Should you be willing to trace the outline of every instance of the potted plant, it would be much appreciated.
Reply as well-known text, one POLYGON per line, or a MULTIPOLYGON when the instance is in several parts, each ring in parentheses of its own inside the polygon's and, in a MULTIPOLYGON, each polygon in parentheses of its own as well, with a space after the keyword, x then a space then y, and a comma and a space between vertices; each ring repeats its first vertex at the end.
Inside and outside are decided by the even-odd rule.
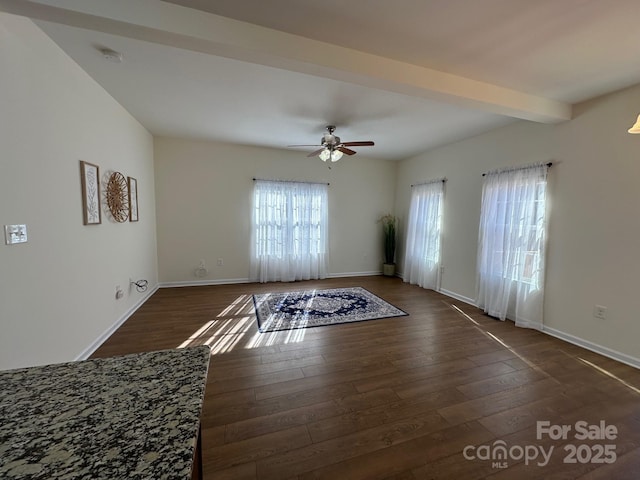
POLYGON ((396 238, 396 231, 397 219, 394 215, 388 214, 381 217, 379 221, 382 225, 383 229, 384 255, 383 274, 387 276, 395 276, 395 260, 396 238))

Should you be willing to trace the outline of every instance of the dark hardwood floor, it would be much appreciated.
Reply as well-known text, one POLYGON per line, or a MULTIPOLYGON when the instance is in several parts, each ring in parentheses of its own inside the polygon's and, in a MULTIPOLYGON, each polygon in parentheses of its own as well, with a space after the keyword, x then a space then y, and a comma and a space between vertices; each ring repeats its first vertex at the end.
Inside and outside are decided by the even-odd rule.
POLYGON ((640 479, 640 371, 539 332, 515 327, 512 322, 495 321, 472 307, 442 295, 386 277, 358 277, 294 283, 253 284, 160 289, 95 353, 95 357, 204 344, 212 346, 212 357, 202 417, 204 478, 213 480, 236 479, 504 479, 640 479), (258 333, 251 295, 255 292, 362 286, 409 313, 410 316, 265 334, 258 333), (576 421, 601 426, 601 421, 618 429, 615 439, 576 440, 576 421), (537 421, 571 426, 566 439, 537 438, 537 421), (507 448, 507 458, 499 461, 495 455, 500 445, 507 448), (541 450, 551 453, 545 467, 541 450))

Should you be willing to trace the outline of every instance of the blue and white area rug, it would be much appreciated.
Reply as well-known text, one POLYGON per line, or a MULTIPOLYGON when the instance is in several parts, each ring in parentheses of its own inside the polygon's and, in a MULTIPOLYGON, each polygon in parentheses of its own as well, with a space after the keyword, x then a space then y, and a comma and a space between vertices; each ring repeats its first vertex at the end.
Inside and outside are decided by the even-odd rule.
POLYGON ((409 315, 361 287, 347 288, 259 294, 253 295, 258 325, 260 332, 265 332, 330 325, 409 315))

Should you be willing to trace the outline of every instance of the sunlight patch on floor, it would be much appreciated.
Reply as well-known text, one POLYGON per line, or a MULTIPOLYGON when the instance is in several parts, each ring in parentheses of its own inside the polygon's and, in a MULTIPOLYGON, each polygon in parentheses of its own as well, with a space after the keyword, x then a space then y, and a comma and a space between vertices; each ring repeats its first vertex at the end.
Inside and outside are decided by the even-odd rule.
POLYGON ((212 355, 226 353, 238 348, 250 349, 278 344, 297 343, 303 341, 305 334, 305 328, 285 331, 262 333, 258 331, 252 334, 253 329, 257 329, 257 323, 252 295, 240 295, 220 312, 214 319, 206 322, 176 348, 182 348, 205 344, 210 346, 212 355))
POLYGON ((496 342, 512 353, 529 367, 542 373, 546 376, 556 380, 541 368, 516 351, 517 350, 494 334, 482 328, 481 324, 468 315, 455 305, 449 304, 454 310, 473 323, 475 328, 487 337, 496 342))
POLYGON ((233 302, 222 311, 217 317, 227 317, 235 315, 239 315, 245 313, 248 305, 252 303, 252 298, 248 295, 241 295, 233 302))
POLYGON ((306 328, 299 328, 297 329, 293 329, 288 331, 284 342, 285 344, 292 343, 297 343, 303 341, 303 340, 305 336, 306 328))
POLYGON ((233 349, 247 333, 246 326, 251 323, 251 317, 245 317, 231 327, 229 333, 217 334, 209 338, 205 343, 211 347, 211 354, 214 355, 232 351, 233 349))
POLYGON ((300 328, 283 331, 256 332, 248 343, 243 347, 246 349, 268 346, 279 344, 289 344, 302 342, 305 336, 306 330, 305 328, 300 328))
POLYGON ((460 308, 453 304, 448 304, 448 305, 464 317, 468 320, 475 324, 479 326, 480 324, 467 314, 460 309, 460 308))
POLYGON ((252 337, 243 348, 249 349, 267 346, 275 345, 277 338, 277 332, 272 332, 262 333, 258 331, 252 337))
POLYGON ((617 381, 624 386, 636 393, 640 394, 640 389, 634 386, 622 379, 617 376, 611 372, 585 359, 578 357, 578 360, 589 366, 599 372, 617 381))
POLYGON ((185 348, 193 344, 196 344, 196 340, 202 335, 206 333, 217 321, 213 320, 205 323, 205 324, 180 345, 176 348, 185 348))
POLYGON ((542 373, 546 376, 555 380, 553 377, 546 372, 539 366, 533 363, 521 354, 517 352, 517 350, 502 340, 502 339, 488 331, 483 330, 480 326, 475 327, 491 339, 498 343, 515 355, 519 359, 532 369, 536 370, 542 373))
MULTIPOLYGON (((478 322, 465 313, 459 308, 453 304, 449 304, 451 307, 467 319, 474 323, 476 328, 486 336, 497 342, 516 356, 530 367, 539 371, 554 380, 556 379, 544 371, 544 369, 537 365, 531 362, 520 354, 512 347, 497 336, 483 329, 478 322)), ((577 357, 578 360, 605 375, 617 381, 634 392, 640 394, 640 389, 620 378, 611 372, 583 358, 577 357)))

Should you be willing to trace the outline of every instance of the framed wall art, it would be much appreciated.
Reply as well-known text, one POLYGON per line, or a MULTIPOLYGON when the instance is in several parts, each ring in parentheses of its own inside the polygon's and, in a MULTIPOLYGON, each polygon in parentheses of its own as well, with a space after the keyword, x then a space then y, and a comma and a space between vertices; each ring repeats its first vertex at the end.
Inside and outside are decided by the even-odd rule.
POLYGON ((118 172, 113 172, 109 177, 106 188, 106 202, 114 221, 121 223, 126 221, 129 217, 129 198, 127 181, 122 173, 118 172))
POLYGON ((99 167, 88 162, 80 161, 83 208, 83 221, 84 225, 93 225, 101 223, 100 186, 99 175, 99 167))
POLYGON ((130 222, 138 222, 138 201, 137 184, 137 180, 132 177, 128 177, 129 206, 129 218, 130 222))

